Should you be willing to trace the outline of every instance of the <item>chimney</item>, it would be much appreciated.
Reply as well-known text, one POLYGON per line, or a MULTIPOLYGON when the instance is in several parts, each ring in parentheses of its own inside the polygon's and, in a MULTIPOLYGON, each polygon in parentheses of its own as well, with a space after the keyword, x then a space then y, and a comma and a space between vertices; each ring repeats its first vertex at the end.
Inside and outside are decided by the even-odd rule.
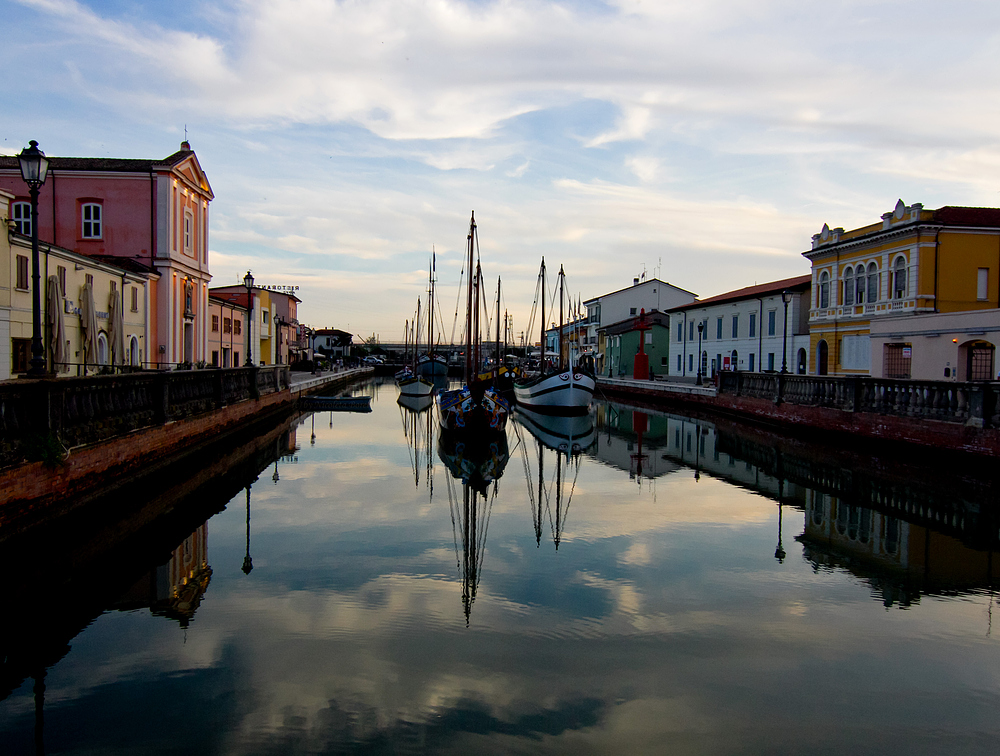
POLYGON ((633 285, 636 286, 638 285, 640 280, 639 277, 635 277, 633 280, 633 285))

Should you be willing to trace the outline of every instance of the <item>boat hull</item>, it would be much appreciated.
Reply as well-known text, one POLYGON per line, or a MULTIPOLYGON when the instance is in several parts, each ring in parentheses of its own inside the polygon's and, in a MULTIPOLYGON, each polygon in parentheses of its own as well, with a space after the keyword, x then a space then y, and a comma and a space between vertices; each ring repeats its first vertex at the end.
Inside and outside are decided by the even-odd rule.
POLYGON ((447 362, 441 357, 436 355, 432 357, 428 357, 425 355, 418 360, 417 367, 417 374, 423 376, 447 376, 448 370, 447 362))
POLYGON ((546 447, 563 453, 577 454, 591 446, 596 440, 596 430, 590 414, 560 415, 537 413, 520 406, 516 409, 515 420, 524 427, 546 447))
POLYGON ((573 371, 566 371, 559 373, 544 375, 528 381, 514 383, 514 394, 517 404, 532 411, 545 414, 587 414, 596 385, 595 379, 585 373, 573 371))
POLYGON ((467 386, 460 389, 440 392, 438 396, 439 422, 445 430, 454 431, 484 429, 495 430, 504 430, 510 411, 510 405, 502 396, 491 387, 481 387, 473 393, 467 386))
POLYGON ((398 381, 399 388, 401 396, 417 397, 430 396, 434 391, 434 384, 427 379, 421 376, 412 376, 398 381))

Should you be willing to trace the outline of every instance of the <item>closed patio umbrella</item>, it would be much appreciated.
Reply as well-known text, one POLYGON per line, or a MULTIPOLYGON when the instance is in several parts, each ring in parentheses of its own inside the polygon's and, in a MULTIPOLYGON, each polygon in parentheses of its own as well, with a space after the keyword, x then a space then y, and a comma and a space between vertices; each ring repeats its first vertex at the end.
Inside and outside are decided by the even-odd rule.
POLYGON ((109 320, 109 335, 112 365, 122 365, 124 352, 124 332, 121 308, 121 299, 119 291, 116 287, 111 292, 109 302, 110 315, 109 320))
POLYGON ((82 288, 80 300, 81 304, 81 327, 83 331, 83 342, 84 364, 96 364, 97 350, 97 339, 98 331, 92 285, 87 282, 82 288))
POLYGON ((46 310, 46 320, 48 331, 48 338, 49 352, 54 372, 64 372, 68 359, 65 336, 65 326, 63 314, 61 286, 57 275, 50 275, 48 279, 46 310))

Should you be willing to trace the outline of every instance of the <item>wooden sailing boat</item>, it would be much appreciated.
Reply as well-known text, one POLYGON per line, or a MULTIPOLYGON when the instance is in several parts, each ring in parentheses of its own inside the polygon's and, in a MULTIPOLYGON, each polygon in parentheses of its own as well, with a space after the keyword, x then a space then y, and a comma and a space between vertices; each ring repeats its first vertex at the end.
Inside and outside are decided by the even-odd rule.
MULTIPOLYGON (((439 420, 444 429, 452 431, 501 431, 505 428, 511 407, 489 380, 481 380, 478 373, 481 368, 481 346, 479 334, 479 316, 481 281, 481 269, 477 262, 475 275, 470 275, 467 293, 466 334, 464 376, 465 384, 461 389, 440 392, 438 396, 439 420)), ((467 237, 469 270, 471 274, 475 250, 478 242, 476 221, 473 212, 467 237)))
POLYGON ((536 377, 514 382, 514 395, 518 405, 539 413, 562 414, 584 414, 588 412, 596 384, 595 377, 588 371, 573 365, 564 366, 563 343, 563 310, 565 275, 561 265, 558 285, 560 308, 558 332, 558 369, 554 372, 547 374, 545 364, 545 300, 546 294, 544 257, 540 271, 542 309, 540 371, 536 377))
POLYGON ((433 395, 434 385, 431 380, 416 373, 416 359, 418 346, 420 325, 420 301, 418 297, 416 322, 414 330, 415 336, 413 347, 413 358, 410 372, 397 380, 401 396, 417 397, 433 395))
POLYGON ((420 356, 417 361, 416 372, 420 375, 429 377, 436 376, 446 376, 448 367, 445 358, 441 355, 435 354, 434 324, 436 277, 436 252, 432 251, 432 259, 429 272, 428 307, 428 348, 426 354, 420 356))

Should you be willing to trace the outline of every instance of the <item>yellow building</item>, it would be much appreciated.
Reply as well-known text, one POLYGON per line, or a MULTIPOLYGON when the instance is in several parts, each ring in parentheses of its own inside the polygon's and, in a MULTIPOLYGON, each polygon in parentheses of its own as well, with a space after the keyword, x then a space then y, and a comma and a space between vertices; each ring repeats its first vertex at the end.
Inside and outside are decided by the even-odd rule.
MULTIPOLYGON (((881 344, 882 354, 871 354, 871 329, 873 321, 930 314, 983 310, 1000 307, 1000 208, 944 207, 928 211, 920 204, 906 206, 900 199, 893 210, 882 215, 881 222, 849 231, 826 226, 812 238, 812 249, 802 254, 812 262, 812 299, 809 317, 811 366, 808 373, 822 375, 877 375, 909 378, 913 345, 900 341, 881 344), (882 361, 873 371, 872 361, 882 361)), ((992 372, 992 346, 989 368, 992 372)))

